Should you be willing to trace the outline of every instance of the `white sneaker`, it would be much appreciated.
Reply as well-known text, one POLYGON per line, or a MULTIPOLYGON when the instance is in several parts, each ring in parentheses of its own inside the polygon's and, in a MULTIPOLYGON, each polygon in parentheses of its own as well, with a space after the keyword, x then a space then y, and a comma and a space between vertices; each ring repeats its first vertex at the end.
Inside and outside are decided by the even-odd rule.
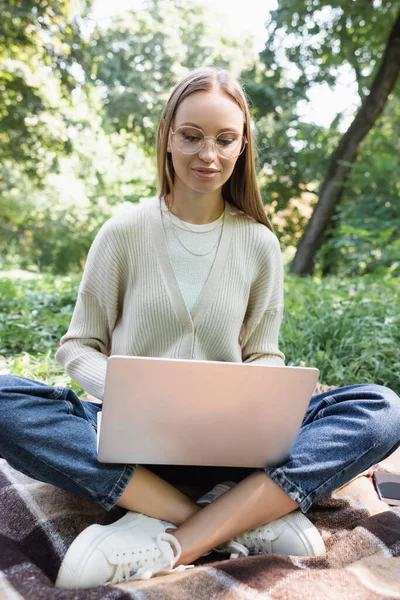
POLYGON ((181 554, 181 550, 178 540, 172 535, 164 531, 168 528, 176 528, 175 525, 133 512, 129 512, 116 522, 107 526, 93 525, 87 528, 73 541, 66 554, 60 568, 55 586, 65 588, 80 589, 138 579, 150 579, 153 575, 169 573, 187 568, 183 565, 173 569, 181 554))
MULTIPOLYGON (((304 556, 320 556, 326 554, 325 546, 321 536, 316 528, 311 522, 299 509, 260 527, 250 530, 215 548, 216 552, 230 554, 230 558, 237 558, 241 556, 260 554, 274 554, 304 556)), ((224 482, 217 485, 209 492, 200 498, 196 503, 203 506, 215 500, 221 495, 236 485, 232 482, 224 482)))
POLYGON ((305 515, 299 509, 258 528, 250 530, 235 537, 232 541, 246 547, 250 555, 261 554, 273 554, 303 556, 321 556, 326 554, 325 546, 321 536, 317 529, 305 515))

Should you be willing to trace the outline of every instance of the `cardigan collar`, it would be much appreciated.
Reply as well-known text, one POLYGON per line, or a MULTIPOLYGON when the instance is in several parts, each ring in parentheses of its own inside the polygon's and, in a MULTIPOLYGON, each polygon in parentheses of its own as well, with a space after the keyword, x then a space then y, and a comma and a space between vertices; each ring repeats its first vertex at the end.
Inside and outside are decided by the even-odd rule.
POLYGON ((190 312, 185 302, 175 274, 169 252, 162 221, 159 196, 146 201, 148 209, 149 219, 154 246, 163 280, 173 307, 178 318, 185 330, 189 332, 201 322, 212 303, 222 277, 229 252, 233 235, 234 216, 241 212, 231 204, 226 201, 223 229, 216 256, 209 275, 197 303, 190 312))

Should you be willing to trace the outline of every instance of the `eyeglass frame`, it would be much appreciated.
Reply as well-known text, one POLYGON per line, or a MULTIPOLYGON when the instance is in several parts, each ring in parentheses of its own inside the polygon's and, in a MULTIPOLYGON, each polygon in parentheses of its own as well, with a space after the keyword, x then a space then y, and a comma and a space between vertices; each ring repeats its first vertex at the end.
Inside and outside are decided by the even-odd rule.
POLYGON ((230 133, 234 133, 236 134, 239 132, 233 131, 226 131, 222 132, 216 136, 206 136, 200 128, 189 125, 180 125, 174 132, 170 126, 170 134, 175 135, 179 128, 190 127, 191 129, 195 129, 203 134, 204 139, 202 145, 199 149, 194 152, 190 153, 183 152, 178 146, 176 146, 178 151, 187 156, 192 156, 200 152, 204 147, 207 139, 213 139, 214 141, 213 147, 218 156, 227 160, 232 160, 238 158, 244 151, 248 142, 248 141, 245 135, 241 134, 243 147, 238 155, 234 157, 229 158, 220 154, 216 146, 216 141, 219 135, 230 133))

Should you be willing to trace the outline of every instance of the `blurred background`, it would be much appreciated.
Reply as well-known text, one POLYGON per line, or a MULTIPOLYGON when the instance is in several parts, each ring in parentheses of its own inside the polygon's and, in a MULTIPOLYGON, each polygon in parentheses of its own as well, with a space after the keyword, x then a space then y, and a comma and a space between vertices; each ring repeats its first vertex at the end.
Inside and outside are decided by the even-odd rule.
POLYGON ((258 176, 264 204, 283 249, 286 267, 286 312, 280 338, 288 363, 319 367, 323 384, 340 385, 362 381, 375 381, 400 391, 400 235, 400 2, 380 0, 281 0, 248 0, 241 2, 201 0, 59 0, 0 0, 0 299, 0 369, 79 390, 53 361, 59 339, 68 326, 88 248, 102 223, 122 207, 155 194, 155 133, 164 104, 175 81, 193 67, 212 65, 228 68, 241 80, 249 98, 258 153, 258 176))

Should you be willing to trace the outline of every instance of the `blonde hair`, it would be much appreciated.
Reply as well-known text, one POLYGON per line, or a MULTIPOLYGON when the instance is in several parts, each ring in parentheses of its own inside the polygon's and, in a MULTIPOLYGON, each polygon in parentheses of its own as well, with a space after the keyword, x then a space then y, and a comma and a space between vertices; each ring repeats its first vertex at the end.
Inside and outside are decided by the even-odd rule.
POLYGON ((222 194, 224 198, 246 214, 271 229, 271 225, 265 213, 256 179, 255 162, 255 151, 250 124, 250 114, 245 94, 241 86, 226 70, 217 68, 199 68, 189 72, 173 89, 163 113, 157 135, 157 161, 159 192, 160 198, 173 192, 174 169, 171 154, 167 151, 169 132, 179 104, 190 95, 198 91, 220 91, 231 97, 241 108, 244 118, 244 135, 248 141, 244 150, 237 160, 232 174, 228 181, 223 185, 222 194))

